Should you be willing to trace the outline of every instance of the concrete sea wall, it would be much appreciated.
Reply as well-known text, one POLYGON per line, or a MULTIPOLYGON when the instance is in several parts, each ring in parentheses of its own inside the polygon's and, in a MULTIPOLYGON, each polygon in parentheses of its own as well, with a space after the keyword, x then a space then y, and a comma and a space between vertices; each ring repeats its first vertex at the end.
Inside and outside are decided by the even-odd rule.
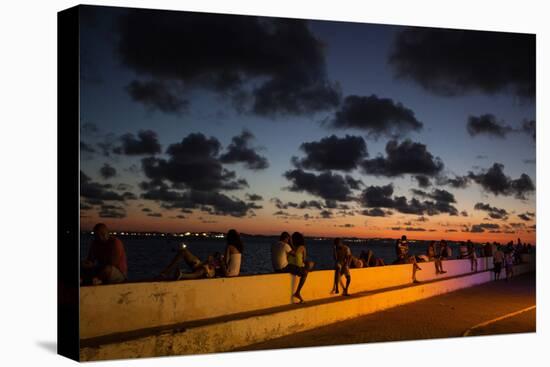
MULTIPOLYGON (((292 303, 291 296, 297 283, 297 278, 288 274, 266 274, 231 278, 135 283, 84 287, 80 288, 80 338, 84 339, 125 332, 211 318, 287 305, 292 303)), ((410 284, 412 280, 412 265, 396 265, 392 266, 352 269, 352 282, 349 290, 353 293, 378 290, 410 284)), ((337 297, 330 294, 333 278, 333 270, 311 272, 301 294, 308 301, 337 297)), ((423 270, 417 272, 417 280, 428 281, 447 278, 470 273, 470 260, 451 260, 442 262, 447 274, 436 276, 433 262, 419 263, 423 270)), ((492 258, 479 258, 478 263, 478 272, 492 268, 492 258)))
MULTIPOLYGON (((243 347, 275 338, 327 325, 442 294, 488 282, 494 279, 491 271, 482 271, 474 273, 469 272, 465 274, 420 283, 381 289, 377 291, 358 293, 352 297, 330 298, 308 302, 303 305, 289 305, 205 320, 188 322, 163 328, 150 329, 81 340, 80 358, 83 361, 193 354, 232 351, 243 347)), ((514 266, 515 275, 534 271, 535 266, 534 262, 514 266)), ((449 262, 448 268, 461 267, 460 263, 449 262)))

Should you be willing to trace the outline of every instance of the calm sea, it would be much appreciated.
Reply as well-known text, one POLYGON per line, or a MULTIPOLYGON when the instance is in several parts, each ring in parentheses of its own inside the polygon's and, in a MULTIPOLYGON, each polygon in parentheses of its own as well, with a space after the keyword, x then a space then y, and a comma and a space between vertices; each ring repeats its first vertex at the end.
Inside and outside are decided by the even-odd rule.
MULTIPOLYGON (((173 258, 180 243, 185 242, 192 253, 202 259, 215 252, 223 252, 226 240, 211 238, 206 239, 189 237, 184 239, 173 237, 141 237, 123 236, 118 238, 124 242, 127 255, 128 265, 128 278, 132 281, 154 279, 173 258)), ((269 273, 273 271, 271 263, 270 250, 271 244, 276 241, 278 237, 263 237, 243 236, 244 251, 240 274, 252 274, 269 273)), ((311 239, 306 239, 307 253, 308 259, 314 261, 316 270, 333 269, 332 250, 332 240, 326 239, 321 240, 311 239)), ((350 241, 346 242, 350 247, 355 256, 359 256, 361 252, 370 249, 374 252, 375 256, 382 258, 388 264, 395 260, 394 240, 378 240, 350 241)), ((427 241, 411 242, 410 253, 420 255, 426 253, 427 241)), ((81 260, 86 257, 91 239, 91 235, 81 234, 81 260)), ((454 255, 458 255, 457 244, 450 243, 454 255)), ((186 272, 186 266, 183 262, 180 266, 186 272)))

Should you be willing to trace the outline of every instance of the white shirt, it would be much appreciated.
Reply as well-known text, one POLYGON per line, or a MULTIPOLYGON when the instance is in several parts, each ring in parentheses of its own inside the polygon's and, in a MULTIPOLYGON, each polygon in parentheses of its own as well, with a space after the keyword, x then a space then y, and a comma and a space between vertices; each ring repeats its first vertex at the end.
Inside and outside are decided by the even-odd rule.
POLYGON ((271 245, 271 256, 273 268, 275 270, 280 270, 284 268, 288 265, 288 260, 287 255, 292 249, 289 244, 279 241, 271 245))
POLYGON ((241 253, 235 253, 228 256, 230 256, 228 260, 227 267, 227 276, 229 277, 238 276, 240 272, 241 261, 242 255, 241 253))

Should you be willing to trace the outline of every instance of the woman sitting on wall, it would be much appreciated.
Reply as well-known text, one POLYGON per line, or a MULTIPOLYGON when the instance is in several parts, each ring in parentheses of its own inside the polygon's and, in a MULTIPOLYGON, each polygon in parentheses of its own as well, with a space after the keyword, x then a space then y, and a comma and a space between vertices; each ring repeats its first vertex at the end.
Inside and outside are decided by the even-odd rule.
POLYGON ((301 295, 301 290, 307 278, 308 273, 314 266, 314 262, 306 260, 307 256, 304 236, 298 232, 293 232, 291 239, 291 246, 293 247, 293 251, 288 256, 288 270, 291 274, 299 276, 300 280, 296 290, 293 294, 293 298, 297 298, 301 304, 304 301, 301 295))
POLYGON ((220 262, 221 267, 220 271, 222 276, 231 277, 238 276, 240 273, 241 264, 243 249, 243 243, 241 239, 240 234, 236 230, 232 229, 227 232, 226 238, 226 244, 225 254, 221 263, 220 262))

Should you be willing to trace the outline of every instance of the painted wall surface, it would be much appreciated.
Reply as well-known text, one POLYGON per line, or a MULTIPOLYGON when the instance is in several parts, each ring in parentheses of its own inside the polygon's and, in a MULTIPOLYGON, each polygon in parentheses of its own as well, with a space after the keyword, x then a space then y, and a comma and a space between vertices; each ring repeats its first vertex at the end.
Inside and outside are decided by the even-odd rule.
MULTIPOLYGON (((167 355, 197 354, 230 351, 237 348, 294 333, 312 329, 412 302, 491 281, 493 277, 492 272, 479 272, 461 277, 448 279, 436 282, 428 282, 410 287, 403 287, 376 293, 367 293, 358 297, 347 298, 341 297, 338 301, 288 309, 259 316, 253 316, 231 320, 166 332, 154 333, 137 338, 124 341, 115 341, 92 347, 81 347, 81 359, 86 361, 125 358, 137 358, 167 355)), ((515 266, 515 273, 520 274, 534 270, 534 263, 515 266)))
MULTIPOLYGON (((221 316, 291 304, 293 291, 297 284, 297 278, 288 274, 266 274, 228 278, 156 282, 130 283, 84 287, 80 288, 80 335, 82 339, 123 332, 221 316)), ((412 265, 394 265, 390 266, 357 269, 351 269, 352 279, 350 292, 354 293, 377 290, 410 284, 412 280, 412 265)), ((309 275, 302 292, 305 300, 323 299, 337 296, 330 294, 333 281, 333 271, 313 271, 309 275)), ((417 280, 424 281, 445 278, 470 273, 470 260, 451 260, 442 262, 447 274, 436 276, 433 262, 419 263, 423 270, 417 272, 417 280)), ((479 258, 478 263, 478 272, 492 267, 492 258, 479 258)))

